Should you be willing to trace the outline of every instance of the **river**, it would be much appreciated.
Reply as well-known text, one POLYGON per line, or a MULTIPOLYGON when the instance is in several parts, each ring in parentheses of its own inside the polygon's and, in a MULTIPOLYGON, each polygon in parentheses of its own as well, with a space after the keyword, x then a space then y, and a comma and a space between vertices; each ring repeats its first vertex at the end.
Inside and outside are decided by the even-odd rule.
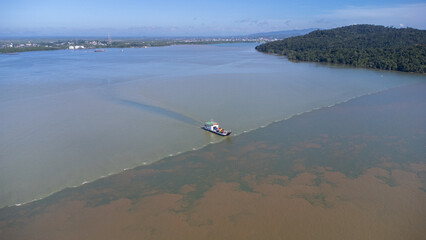
POLYGON ((314 109, 331 106, 357 97, 425 80, 421 75, 321 65, 313 63, 293 63, 282 57, 263 54, 254 50, 255 44, 219 44, 215 45, 170 46, 144 49, 108 49, 104 52, 63 50, 20 53, 16 55, 0 55, 0 207, 27 202, 45 197, 66 187, 74 187, 124 170, 151 163, 167 157, 198 149, 225 139, 199 129, 203 122, 213 119, 217 121, 225 128, 233 131, 232 137, 314 109))

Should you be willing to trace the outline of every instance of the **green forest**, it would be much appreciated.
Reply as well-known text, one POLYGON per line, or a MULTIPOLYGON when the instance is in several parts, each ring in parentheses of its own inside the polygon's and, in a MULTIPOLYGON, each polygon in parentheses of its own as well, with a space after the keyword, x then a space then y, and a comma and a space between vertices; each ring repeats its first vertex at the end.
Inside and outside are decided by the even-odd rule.
POLYGON ((357 67, 362 67, 407 72, 426 73, 426 67, 425 61, 426 57, 426 30, 421 30, 410 28, 397 28, 372 25, 352 25, 344 27, 327 30, 317 30, 302 36, 293 37, 282 40, 266 43, 255 47, 258 51, 286 56, 288 59, 296 61, 306 61, 326 63, 345 64, 357 67))

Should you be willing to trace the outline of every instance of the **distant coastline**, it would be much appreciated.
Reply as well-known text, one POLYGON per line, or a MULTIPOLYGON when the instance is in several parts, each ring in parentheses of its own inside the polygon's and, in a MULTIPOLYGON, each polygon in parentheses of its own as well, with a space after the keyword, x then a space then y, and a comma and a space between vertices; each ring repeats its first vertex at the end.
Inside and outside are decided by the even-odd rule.
POLYGON ((289 30, 274 32, 265 32, 241 36, 233 36, 221 37, 217 36, 193 37, 190 36, 186 37, 139 37, 117 37, 113 40, 104 38, 94 37, 81 37, 77 38, 71 37, 18 37, 0 38, 0 53, 13 53, 33 51, 61 50, 68 49, 72 50, 108 48, 140 48, 155 47, 175 45, 186 45, 191 44, 195 45, 210 44, 233 43, 262 43, 284 39, 289 37, 298 36, 311 32, 316 29, 301 29, 297 30, 289 30))
POLYGON ((261 52, 270 53, 286 56, 290 60, 338 64, 351 65, 349 66, 417 73, 426 73, 426 30, 421 30, 410 28, 396 28, 373 25, 352 25, 344 27, 327 30, 317 30, 302 36, 293 37, 282 40, 270 42, 257 46, 256 49, 261 52))
POLYGON ((112 40, 8 40, 4 40, 0 41, 0 54, 7 54, 23 52, 38 51, 63 50, 69 49, 70 50, 91 50, 111 48, 139 48, 158 47, 176 45, 199 45, 210 44, 233 43, 260 43, 269 41, 259 37, 255 38, 234 37, 236 38, 186 38, 164 39, 129 39, 110 41, 112 40))

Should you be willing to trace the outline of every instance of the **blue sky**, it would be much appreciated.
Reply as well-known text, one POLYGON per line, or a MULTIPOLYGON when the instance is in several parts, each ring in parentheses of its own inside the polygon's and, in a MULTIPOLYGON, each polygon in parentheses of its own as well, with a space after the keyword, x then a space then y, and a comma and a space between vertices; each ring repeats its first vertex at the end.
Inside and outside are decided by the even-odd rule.
POLYGON ((113 36, 194 36, 237 35, 263 32, 311 28, 330 28, 353 24, 361 24, 365 23, 399 27, 412 27, 426 30, 426 1, 368 0, 345 1, 329 0, 318 1, 310 0, 305 1, 271 0, 254 1, 230 0, 217 0, 213 1, 193 0, 176 1, 170 0, 152 0, 148 1, 126 0, 70 0, 66 1, 56 0, 9 0, 0 0, 0 36, 104 36, 109 33, 113 36))

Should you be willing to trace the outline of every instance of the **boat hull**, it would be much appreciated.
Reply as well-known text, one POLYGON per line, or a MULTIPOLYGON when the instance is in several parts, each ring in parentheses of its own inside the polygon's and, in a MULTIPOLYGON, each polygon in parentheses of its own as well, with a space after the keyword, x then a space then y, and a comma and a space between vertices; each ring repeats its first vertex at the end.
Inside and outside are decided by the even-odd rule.
POLYGON ((203 129, 210 132, 217 134, 221 136, 227 136, 231 134, 232 133, 231 131, 227 131, 223 133, 217 132, 204 127, 200 127, 203 129))

